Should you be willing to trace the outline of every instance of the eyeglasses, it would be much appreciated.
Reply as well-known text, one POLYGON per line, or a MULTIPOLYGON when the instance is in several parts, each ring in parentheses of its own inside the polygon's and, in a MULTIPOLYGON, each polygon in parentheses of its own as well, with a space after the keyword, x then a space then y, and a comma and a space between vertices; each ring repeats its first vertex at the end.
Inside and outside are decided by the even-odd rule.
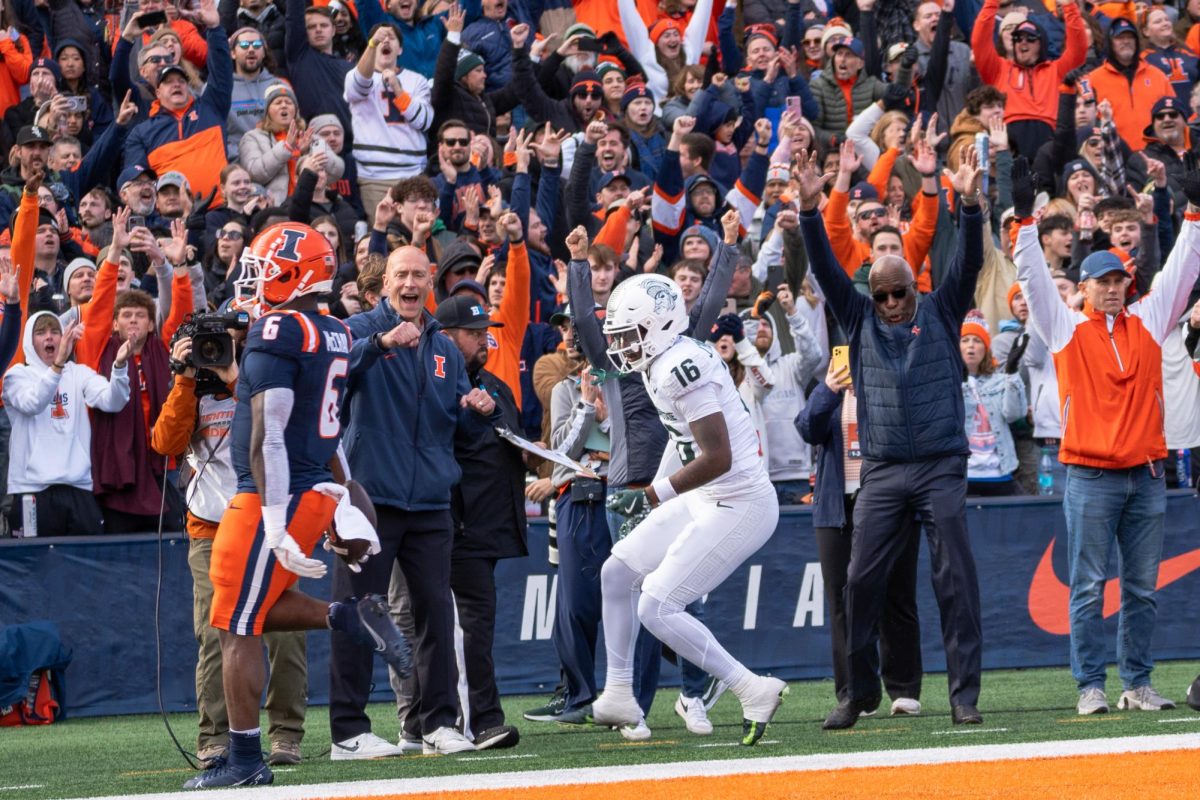
POLYGON ((1041 40, 1036 34, 1028 33, 1014 33, 1011 40, 1015 43, 1024 42, 1037 42, 1041 40))
POLYGON ((255 49, 263 49, 264 43, 262 39, 249 40, 251 41, 242 40, 237 42, 237 47, 242 50, 255 49))
POLYGON ((822 39, 818 38, 812 39, 804 39, 803 42, 804 46, 809 47, 820 47, 822 39))
POLYGON ((886 208, 880 207, 859 212, 856 218, 860 221, 864 221, 872 219, 885 217, 888 213, 886 208))
POLYGON ((599 100, 604 98, 601 90, 587 90, 578 93, 577 96, 599 100))
POLYGON ((901 300, 908 296, 910 289, 910 285, 903 288, 889 291, 874 292, 870 295, 876 304, 882 304, 886 303, 889 297, 895 300, 901 300))
POLYGON ((163 65, 171 63, 171 56, 167 55, 151 55, 146 58, 144 63, 148 63, 156 65, 163 65))
POLYGON ((1160 113, 1154 116, 1154 120, 1177 119, 1182 118, 1179 112, 1171 110, 1160 112, 1160 113))
POLYGON ((219 230, 216 235, 217 239, 230 240, 241 240, 245 237, 242 231, 235 229, 231 229, 229 230, 219 230))
POLYGON ((1086 140, 1085 144, 1090 147, 1096 147, 1101 146, 1102 140, 1098 137, 1093 137, 1086 140))
POLYGON ((442 138, 442 144, 452 147, 458 146, 459 147, 463 147, 468 146, 470 142, 469 138, 442 138))

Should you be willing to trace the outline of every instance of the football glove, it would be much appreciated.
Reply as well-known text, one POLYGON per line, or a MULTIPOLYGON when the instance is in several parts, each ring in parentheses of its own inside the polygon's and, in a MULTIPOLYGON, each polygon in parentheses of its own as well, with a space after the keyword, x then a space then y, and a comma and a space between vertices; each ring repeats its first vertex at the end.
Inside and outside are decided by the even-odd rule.
POLYGON ((650 512, 651 507, 645 488, 617 490, 608 499, 606 503, 607 509, 626 518, 643 517, 650 512))

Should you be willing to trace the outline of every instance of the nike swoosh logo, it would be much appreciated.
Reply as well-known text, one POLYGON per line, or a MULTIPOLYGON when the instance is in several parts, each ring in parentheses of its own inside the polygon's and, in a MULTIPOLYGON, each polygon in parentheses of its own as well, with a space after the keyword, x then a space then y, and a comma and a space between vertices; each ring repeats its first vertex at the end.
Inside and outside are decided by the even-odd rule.
MULTIPOLYGON (((1070 633, 1069 604, 1070 588, 1057 577, 1053 565, 1053 552, 1056 541, 1052 538, 1036 569, 1031 581, 1028 599, 1028 606, 1031 619, 1039 628, 1051 634, 1066 635, 1070 633)), ((1190 573, 1200 569, 1200 548, 1160 561, 1156 590, 1160 590, 1190 573)), ((1102 613, 1104 618, 1108 618, 1120 611, 1120 583, 1118 578, 1106 581, 1102 613)))
POLYGON ((732 509, 733 507, 734 506, 723 504, 722 502, 718 501, 716 503, 717 507, 728 509, 732 509))
POLYGON ((385 641, 373 630, 369 626, 364 626, 365 629, 375 642, 376 643, 375 652, 384 653, 386 652, 387 648, 385 641))
POLYGON ((356 752, 360 749, 361 745, 360 744, 356 744, 353 746, 340 745, 340 748, 345 751, 352 752, 356 752))

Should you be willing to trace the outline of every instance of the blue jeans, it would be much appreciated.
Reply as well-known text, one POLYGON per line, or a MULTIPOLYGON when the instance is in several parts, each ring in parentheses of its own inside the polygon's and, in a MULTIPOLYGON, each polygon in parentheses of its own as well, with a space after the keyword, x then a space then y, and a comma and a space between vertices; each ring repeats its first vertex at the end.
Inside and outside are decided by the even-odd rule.
POLYGON ((1072 673, 1080 690, 1105 687, 1107 647, 1104 640, 1103 597, 1108 564, 1114 541, 1117 545, 1121 598, 1117 645, 1118 670, 1126 690, 1149 684, 1153 663, 1150 651, 1156 618, 1156 584, 1163 543, 1166 500, 1163 467, 1159 461, 1152 472, 1149 467, 1113 470, 1068 465, 1064 503, 1068 536, 1072 673))
POLYGON ((772 482, 780 505, 801 505, 804 497, 812 494, 812 488, 807 480, 783 480, 772 482))

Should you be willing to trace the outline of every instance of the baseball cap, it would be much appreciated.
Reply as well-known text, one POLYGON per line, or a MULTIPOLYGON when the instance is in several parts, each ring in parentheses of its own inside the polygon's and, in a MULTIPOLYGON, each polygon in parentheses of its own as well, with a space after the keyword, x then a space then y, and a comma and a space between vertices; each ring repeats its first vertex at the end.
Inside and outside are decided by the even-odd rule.
POLYGON ((1080 270, 1080 281, 1101 277, 1112 272, 1119 272, 1127 276, 1128 275, 1120 258, 1110 251, 1106 250, 1098 252, 1094 252, 1083 260, 1080 270))
POLYGON ((171 64, 163 67, 158 74, 158 82, 161 83, 170 74, 175 73, 181 76, 186 82, 188 79, 188 75, 185 69, 180 64, 171 64))
POLYGON ((1137 32, 1136 28, 1132 22, 1122 17, 1119 17, 1112 22, 1109 28, 1108 35, 1111 39, 1119 35, 1127 33, 1133 34, 1136 38, 1137 32))
POLYGON ((186 176, 177 171, 171 171, 158 178, 157 187, 159 191, 168 186, 175 186, 179 188, 181 192, 190 193, 190 186, 186 176))
POLYGON ((869 183, 863 181, 851 187, 849 194, 849 199, 853 201, 873 200, 878 202, 879 196, 875 187, 869 183))
POLYGON ((1173 96, 1165 96, 1156 101, 1152 107, 1151 118, 1164 111, 1171 110, 1184 113, 1182 106, 1177 97, 1173 96))
POLYGON ((449 296, 452 297, 462 292, 467 291, 473 292, 482 298, 487 298, 487 292, 484 286, 478 282, 472 279, 464 279, 455 283, 449 291, 449 296))
POLYGON ((597 182, 596 191, 600 191, 608 186, 615 180, 622 180, 632 188, 632 182, 627 174, 616 172, 603 172, 597 182))
POLYGON ((16 141, 16 145, 27 145, 37 143, 51 144, 51 140, 45 128, 34 125, 28 125, 21 128, 18 134, 16 141))
POLYGON ((856 55, 861 58, 865 56, 865 50, 863 44, 859 39, 847 36, 843 36, 833 41, 833 47, 834 51, 842 47, 850 49, 856 55))
POLYGON ((1033 36, 1039 40, 1043 38, 1042 30, 1039 25, 1029 20, 1025 20, 1017 25, 1013 31, 1013 35, 1020 34, 1024 34, 1033 36))
POLYGON ((553 312, 549 318, 548 323, 553 326, 558 326, 573 319, 573 315, 569 303, 560 306, 553 312))
POLYGON ((477 330, 492 327, 503 327, 503 323, 492 321, 489 316, 487 309, 475 298, 468 296, 455 295, 441 302, 437 308, 435 317, 443 328, 451 329, 456 328, 477 330))
POLYGON ((144 176, 149 177, 152 181, 157 179, 157 175, 152 169, 136 164, 124 168, 119 175, 117 183, 118 191, 122 190, 126 185, 144 176))

